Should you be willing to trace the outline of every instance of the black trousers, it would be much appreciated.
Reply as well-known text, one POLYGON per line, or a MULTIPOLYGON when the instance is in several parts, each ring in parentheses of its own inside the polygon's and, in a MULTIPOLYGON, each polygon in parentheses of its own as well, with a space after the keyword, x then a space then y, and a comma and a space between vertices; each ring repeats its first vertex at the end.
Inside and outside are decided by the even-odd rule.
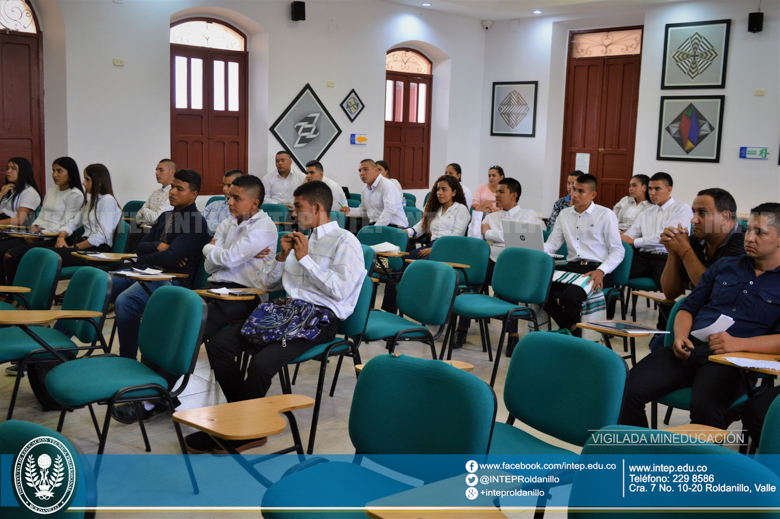
POLYGON ((134 252, 138 244, 143 238, 150 230, 149 228, 143 228, 139 225, 137 221, 129 222, 129 233, 127 239, 125 250, 127 252, 134 252))
MULTIPOLYGON (((389 282, 385 284, 385 290, 381 309, 391 313, 397 314, 398 310, 396 299, 397 299, 397 288, 395 284, 389 282)), ((419 252, 424 249, 428 249, 432 247, 433 242, 432 242, 421 248, 413 248, 405 259, 420 259, 418 256, 419 252)), ((429 256, 427 256, 421 259, 429 259, 429 256)))
MULTIPOLYGON (((229 301, 208 299, 208 316, 203 338, 204 342, 209 340, 216 335, 224 328, 238 322, 243 323, 256 307, 259 303, 259 299, 255 298, 254 300, 244 301, 229 301)), ((215 283, 209 282, 204 289, 227 288, 236 289, 247 288, 243 286, 235 283, 215 283)))
MULTIPOLYGON (((667 261, 668 255, 637 251, 634 254, 629 277, 631 279, 646 277, 652 278, 656 285, 661 288, 661 277, 667 261)), ((669 314, 671 310, 671 306, 664 304, 659 304, 659 319, 657 325, 658 329, 665 331, 669 314)))
POLYGON ((760 444, 761 433, 765 418, 771 404, 780 393, 780 385, 757 395, 750 400, 742 409, 741 417, 743 425, 751 439, 758 445, 760 444))
MULTIPOLYGON (((645 409, 646 404, 678 389, 692 386, 692 396, 690 413, 691 423, 726 429, 726 414, 731 404, 746 391, 744 380, 739 368, 713 363, 707 359, 712 353, 707 344, 690 337, 695 348, 687 360, 678 359, 671 348, 662 347, 643 359, 630 371, 619 424, 643 427, 648 427, 645 409)), ((754 384, 756 375, 749 375, 754 384)))
MULTIPOLYGON (((568 329, 580 322, 582 306, 588 296, 584 289, 578 286, 556 282, 552 284, 551 294, 558 294, 557 298, 550 296, 544 308, 552 319, 562 328, 568 329)), ((590 262, 584 265, 576 261, 561 266, 556 269, 579 274, 587 273, 597 269, 602 263, 590 262)), ((610 288, 612 284, 612 273, 604 275, 603 282, 604 288, 610 288)))
POLYGON ((264 397, 270 387, 273 378, 283 366, 301 355, 316 345, 332 341, 336 335, 339 320, 331 315, 330 323, 322 328, 315 342, 303 339, 288 340, 285 348, 280 341, 263 346, 254 354, 249 362, 246 379, 243 378, 240 368, 241 353, 248 348, 249 343, 239 334, 243 323, 238 323, 213 338, 205 345, 210 364, 228 402, 240 401, 264 397))
MULTIPOLYGON (((17 248, 24 247, 26 253, 28 243, 23 238, 10 238, 8 239, 0 240, 0 257, 3 261, 0 261, 0 283, 7 285, 12 285, 16 269, 15 267, 9 276, 4 265, 7 263, 6 255, 11 251, 17 248)), ((55 243, 52 239, 52 246, 55 243)), ((18 265, 18 260, 15 264, 18 265)))

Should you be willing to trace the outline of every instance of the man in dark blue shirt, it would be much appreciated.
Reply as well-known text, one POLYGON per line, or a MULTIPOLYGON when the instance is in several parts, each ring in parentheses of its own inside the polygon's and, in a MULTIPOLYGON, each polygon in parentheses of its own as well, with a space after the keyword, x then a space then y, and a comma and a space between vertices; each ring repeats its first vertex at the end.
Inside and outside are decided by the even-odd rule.
POLYGON ((752 209, 745 236, 746 256, 722 258, 704 272, 698 285, 680 306, 674 324, 674 343, 672 348, 660 348, 646 357, 631 370, 621 417, 621 424, 647 427, 645 404, 678 389, 692 386, 692 395, 690 415, 692 423, 707 425, 723 429, 727 427, 726 414, 731 404, 746 391, 739 368, 714 363, 708 360, 709 355, 741 351, 764 353, 780 353, 780 231, 780 203, 765 203, 752 209), (690 333, 713 324, 721 314, 734 318, 734 324, 726 331, 709 336, 707 342, 698 341, 690 333))

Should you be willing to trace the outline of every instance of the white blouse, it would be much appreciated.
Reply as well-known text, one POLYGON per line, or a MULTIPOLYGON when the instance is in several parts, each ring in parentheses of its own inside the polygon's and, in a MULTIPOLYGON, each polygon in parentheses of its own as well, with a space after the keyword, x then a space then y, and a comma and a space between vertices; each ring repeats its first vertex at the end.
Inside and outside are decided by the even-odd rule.
POLYGON ((9 192, 7 197, 0 202, 0 213, 4 214, 10 218, 12 218, 16 216, 20 207, 27 208, 32 212, 40 206, 41 198, 38 192, 31 186, 27 186, 16 199, 12 203, 13 193, 9 192))
MULTIPOLYGON (((439 208, 433 217, 429 222, 429 231, 431 235, 432 242, 442 236, 463 236, 467 230, 471 216, 468 208, 462 204, 455 202, 446 212, 442 213, 443 208, 439 208)), ((413 227, 405 230, 410 237, 418 237, 423 235, 422 220, 413 227)))
POLYGON ((41 212, 32 225, 39 226, 41 230, 53 232, 59 232, 63 223, 68 221, 75 217, 83 204, 84 195, 81 191, 74 187, 63 191, 55 186, 47 192, 43 202, 41 212))
POLYGON ((96 210, 89 210, 91 196, 87 195, 87 201, 71 220, 67 222, 60 228, 60 232, 64 231, 71 236, 79 227, 84 226, 83 237, 87 239, 90 244, 95 247, 105 244, 112 245, 116 228, 122 215, 122 211, 117 202, 111 195, 99 195, 96 210))
POLYGON ((617 217, 620 231, 626 231, 631 227, 638 217, 641 214, 652 205, 649 200, 645 200, 638 204, 634 198, 629 196, 625 196, 614 206, 613 210, 617 217))

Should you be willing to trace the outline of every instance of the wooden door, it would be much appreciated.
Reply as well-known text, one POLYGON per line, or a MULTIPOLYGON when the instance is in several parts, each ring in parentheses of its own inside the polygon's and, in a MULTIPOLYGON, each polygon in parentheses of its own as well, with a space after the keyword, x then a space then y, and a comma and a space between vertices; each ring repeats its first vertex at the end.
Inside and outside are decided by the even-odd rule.
POLYGON ((31 161, 36 181, 43 195, 46 185, 46 166, 44 162, 44 150, 42 108, 42 69, 40 41, 41 35, 29 35, 0 33, 0 163, 4 172, 8 158, 23 157, 31 161))
POLYGON ((641 54, 616 57, 570 58, 567 69, 566 97, 564 117, 564 131, 560 191, 560 196, 566 196, 566 177, 577 168, 577 153, 589 156, 589 173, 596 177, 599 185, 596 203, 610 208, 623 197, 627 195, 628 184, 633 174, 633 168, 641 54))
POLYGON ((432 76, 392 72, 388 72, 386 78, 386 102, 384 161, 388 162, 391 177, 399 180, 404 189, 428 188, 429 181, 430 152, 432 76))
POLYGON ((203 180, 202 195, 220 194, 222 177, 227 170, 240 169, 246 172, 248 163, 247 126, 248 91, 247 84, 247 53, 218 51, 180 45, 171 45, 171 157, 179 167, 193 169, 201 173, 203 180))

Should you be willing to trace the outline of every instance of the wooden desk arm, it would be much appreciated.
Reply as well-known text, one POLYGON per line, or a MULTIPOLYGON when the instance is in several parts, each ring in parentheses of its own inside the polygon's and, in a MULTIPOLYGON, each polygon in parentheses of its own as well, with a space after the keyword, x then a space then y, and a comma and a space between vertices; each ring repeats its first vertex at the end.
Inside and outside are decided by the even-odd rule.
POLYGON ((17 311, 9 310, 7 311, 0 311, 0 324, 7 325, 43 325, 59 319, 87 319, 94 318, 98 319, 104 315, 100 312, 90 311, 64 310, 35 310, 17 311))
POLYGON ((0 286, 0 293, 14 294, 18 294, 27 293, 31 292, 31 289, 27 287, 7 286, 0 286))

